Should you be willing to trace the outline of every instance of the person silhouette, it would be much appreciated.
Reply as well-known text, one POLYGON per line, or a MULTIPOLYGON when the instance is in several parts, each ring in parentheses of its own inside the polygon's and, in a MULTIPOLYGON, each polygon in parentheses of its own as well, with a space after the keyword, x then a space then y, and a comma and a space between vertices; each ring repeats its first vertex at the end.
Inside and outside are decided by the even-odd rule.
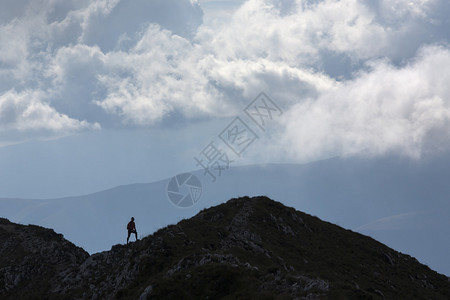
POLYGON ((127 244, 129 243, 129 239, 131 234, 134 233, 136 238, 136 241, 138 241, 138 238, 136 228, 134 221, 134 217, 131 217, 131 221, 128 223, 127 227, 128 233, 127 240, 127 244))

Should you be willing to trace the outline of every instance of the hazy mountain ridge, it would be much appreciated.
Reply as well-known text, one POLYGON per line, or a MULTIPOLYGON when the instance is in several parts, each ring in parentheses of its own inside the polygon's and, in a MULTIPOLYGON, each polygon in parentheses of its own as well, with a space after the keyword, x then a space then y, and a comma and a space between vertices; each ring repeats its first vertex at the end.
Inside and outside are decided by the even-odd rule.
POLYGON ((0 232, 2 241, 0 279, 17 277, 15 265, 28 266, 34 257, 47 260, 63 257, 68 258, 57 263, 53 273, 46 277, 45 284, 39 284, 40 289, 34 289, 43 277, 39 275, 45 269, 38 269, 36 275, 13 281, 0 294, 9 299, 33 297, 93 299, 123 298, 127 299, 168 298, 220 298, 226 296, 248 298, 313 298, 358 297, 370 299, 385 298, 420 298, 447 299, 450 295, 450 283, 446 276, 438 274, 411 257, 397 252, 370 238, 339 227, 288 207, 264 197, 243 197, 202 211, 195 216, 164 228, 136 243, 113 246, 111 250, 88 256, 86 252, 66 241, 52 231, 34 226, 15 225, 2 219, 0 232), (4 247, 17 240, 17 235, 7 229, 13 227, 20 232, 29 232, 27 239, 15 243, 16 247, 27 244, 33 246, 25 247, 23 252, 16 252, 16 259, 8 265, 11 248, 4 247), (49 245, 64 245, 53 249, 60 249, 61 256, 55 256, 53 251, 43 251, 49 245))

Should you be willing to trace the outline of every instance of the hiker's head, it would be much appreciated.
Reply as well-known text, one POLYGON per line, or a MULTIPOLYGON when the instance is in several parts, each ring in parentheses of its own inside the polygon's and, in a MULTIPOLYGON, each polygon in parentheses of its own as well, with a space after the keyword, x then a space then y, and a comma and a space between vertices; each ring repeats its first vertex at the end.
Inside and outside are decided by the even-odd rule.
POLYGON ((131 217, 131 221, 134 221, 134 217, 131 217))

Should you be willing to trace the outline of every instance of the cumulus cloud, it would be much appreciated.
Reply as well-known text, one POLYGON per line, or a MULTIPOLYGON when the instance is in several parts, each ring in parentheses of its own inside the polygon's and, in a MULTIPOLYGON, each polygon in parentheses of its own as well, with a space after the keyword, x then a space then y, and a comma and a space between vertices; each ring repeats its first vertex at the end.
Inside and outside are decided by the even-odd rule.
POLYGON ((282 14, 279 8, 269 1, 256 1, 252 0, 245 3, 235 14, 228 25, 218 28, 200 27, 196 37, 193 42, 167 31, 163 32, 154 26, 150 26, 134 48, 127 52, 109 52, 109 57, 121 57, 121 67, 125 76, 101 75, 101 81, 108 89, 108 96, 96 102, 107 111, 121 116, 128 122, 134 122, 138 124, 151 124, 173 112, 180 111, 187 117, 197 117, 206 114, 213 116, 227 116, 236 112, 242 105, 244 97, 252 97, 260 88, 275 89, 281 94, 286 87, 291 96, 297 93, 305 95, 316 94, 326 86, 333 84, 333 80, 322 74, 310 70, 312 63, 319 60, 320 43, 341 51, 356 51, 363 56, 368 55, 365 49, 371 47, 364 41, 369 40, 378 45, 384 44, 376 41, 378 32, 382 32, 381 26, 369 24, 373 17, 363 5, 337 2, 325 3, 304 9, 301 5, 292 5, 294 11, 290 14, 282 14), (335 30, 328 40, 315 36, 319 32, 329 32, 335 30), (362 49, 355 49, 356 40, 362 49), (322 19, 331 20, 323 23, 322 19), (354 22, 346 27, 349 21, 354 22), (334 25, 339 20, 339 26, 334 25))
POLYGON ((159 26, 151 25, 136 45, 128 52, 114 52, 108 53, 105 63, 110 70, 116 70, 102 75, 98 79, 107 89, 107 96, 96 103, 110 113, 114 113, 124 118, 124 120, 143 125, 153 124, 174 111, 181 111, 186 117, 214 114, 226 108, 226 103, 220 101, 221 97, 205 75, 207 64, 202 65, 195 53, 194 46, 187 40, 166 30, 162 30, 159 26))
POLYGON ((423 152, 441 150, 440 147, 449 147, 450 103, 450 70, 450 49, 436 46, 425 47, 414 61, 402 68, 395 67, 384 61, 372 62, 370 70, 361 72, 356 79, 339 83, 333 88, 316 98, 294 105, 286 115, 283 124, 286 130, 283 137, 283 146, 293 156, 304 159, 327 155, 346 154, 361 154, 378 155, 391 152, 395 152, 418 158, 423 152))
MULTIPOLYGON (((357 71, 366 62, 380 57, 395 58, 397 54, 403 51, 401 45, 394 45, 392 41, 409 35, 402 22, 396 23, 380 19, 380 15, 392 17, 394 9, 388 8, 386 3, 380 3, 381 13, 360 1, 321 1, 311 4, 304 1, 274 1, 250 0, 240 7, 226 26, 215 28, 201 26, 194 40, 189 40, 154 26, 148 27, 143 36, 129 52, 110 52, 107 56, 112 58, 114 68, 122 70, 123 76, 104 74, 99 79, 108 89, 107 96, 96 102, 110 113, 119 115, 127 121, 139 124, 152 124, 177 110, 189 118, 204 114, 225 116, 235 113, 243 104, 243 98, 253 97, 261 89, 269 90, 289 106, 295 99, 316 97, 336 84, 336 80, 325 72, 325 56, 348 57, 347 63, 352 71, 357 71)), ((428 11, 431 0, 425 3, 397 1, 395 7, 405 6, 401 16, 413 22, 428 11)), ((332 63, 340 64, 328 59, 328 69, 332 63)), ((417 47, 411 51, 416 54, 417 47)))
POLYGON ((97 45, 104 51, 109 51, 115 48, 122 48, 128 45, 127 41, 135 41, 142 31, 150 24, 157 24, 179 36, 188 38, 193 36, 198 26, 201 24, 203 13, 200 7, 196 1, 162 0, 104 0, 93 2, 84 12, 83 32, 80 38, 80 42, 90 45, 97 45))
POLYGON ((107 0, 60 1, 56 0, 28 1, 8 1, 0 15, 0 92, 2 99, 0 114, 3 118, 2 137, 12 136, 18 132, 37 138, 41 135, 46 137, 52 132, 57 136, 82 129, 96 129, 102 124, 115 123, 108 115, 108 111, 95 104, 96 100, 105 98, 106 85, 102 85, 102 80, 118 70, 113 65, 105 65, 105 58, 112 56, 120 56, 119 53, 134 45, 145 32, 145 28, 151 23, 158 22, 179 36, 190 37, 201 22, 202 12, 196 1, 171 1, 155 0, 151 1, 107 0), (107 56, 114 48, 116 54, 107 56))
POLYGON ((392 21, 398 20, 398 19, 406 16, 410 16, 422 18, 426 17, 432 8, 438 1, 434 0, 381 0, 380 3, 380 7, 384 15, 392 21))
POLYGON ((42 92, 29 90, 21 92, 10 90, 0 96, 0 136, 8 140, 1 143, 13 143, 22 141, 36 136, 41 137, 59 137, 85 130, 91 130, 100 129, 99 123, 91 124, 85 121, 78 121, 58 112, 41 99, 46 97, 42 92))
POLYGON ((430 143, 434 143, 448 121, 448 92, 441 78, 447 78, 448 54, 448 21, 445 13, 449 5, 443 0, 384 1, 328 0, 317 1, 295 0, 247 0, 225 22, 202 24, 202 11, 197 1, 137 0, 105 0, 65 1, 43 0, 39 2, 24 1, 9 8, 16 18, 0 13, 0 92, 21 95, 31 90, 46 97, 34 97, 41 105, 80 124, 111 126, 156 126, 166 119, 176 120, 193 120, 210 117, 225 117, 237 114, 247 102, 262 90, 272 95, 285 108, 284 131, 280 139, 292 142, 290 156, 304 158, 313 158, 321 155, 364 152, 375 155, 395 150, 413 157, 419 156, 430 143))

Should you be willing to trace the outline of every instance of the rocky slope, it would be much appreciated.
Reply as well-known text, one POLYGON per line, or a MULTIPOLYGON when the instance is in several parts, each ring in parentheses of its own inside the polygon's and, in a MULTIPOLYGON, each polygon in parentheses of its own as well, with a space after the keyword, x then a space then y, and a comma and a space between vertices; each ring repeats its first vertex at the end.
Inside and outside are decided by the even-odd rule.
POLYGON ((32 295, 34 299, 43 298, 47 295, 53 293, 57 293, 61 286, 60 278, 66 273, 74 273, 79 271, 79 267, 90 255, 82 249, 65 240, 61 234, 57 234, 52 230, 32 225, 26 226, 14 224, 5 219, 0 218, 0 298, 8 298, 13 299, 28 298, 32 295))
POLYGON ((111 250, 89 256, 86 252, 65 240, 51 230, 33 226, 15 225, 2 218, 0 224, 0 298, 13 299, 23 298, 78 299, 159 299, 223 298, 340 299, 359 298, 370 299, 450 299, 450 283, 447 277, 434 272, 411 257, 397 252, 370 238, 339 227, 288 207, 264 197, 231 199, 224 204, 204 210, 194 217, 164 228, 136 243, 113 246, 111 250))

